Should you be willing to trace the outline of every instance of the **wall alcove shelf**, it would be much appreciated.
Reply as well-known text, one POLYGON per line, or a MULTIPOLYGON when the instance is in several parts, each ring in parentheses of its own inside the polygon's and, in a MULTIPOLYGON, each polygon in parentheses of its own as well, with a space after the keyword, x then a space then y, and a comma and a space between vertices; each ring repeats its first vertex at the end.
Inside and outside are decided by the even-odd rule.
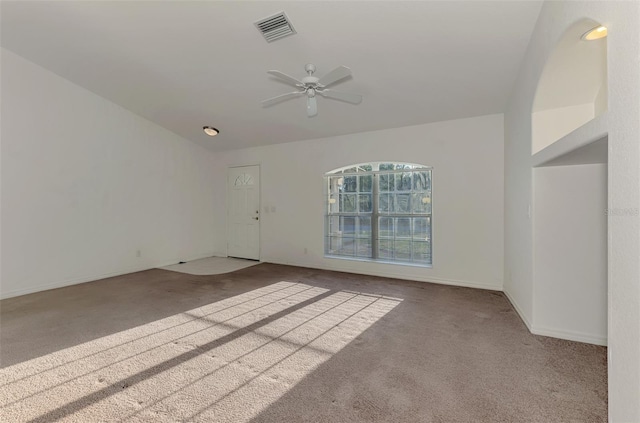
POLYGON ((536 167, 603 163, 607 163, 608 125, 608 112, 604 112, 545 148, 532 156, 532 167, 536 167))

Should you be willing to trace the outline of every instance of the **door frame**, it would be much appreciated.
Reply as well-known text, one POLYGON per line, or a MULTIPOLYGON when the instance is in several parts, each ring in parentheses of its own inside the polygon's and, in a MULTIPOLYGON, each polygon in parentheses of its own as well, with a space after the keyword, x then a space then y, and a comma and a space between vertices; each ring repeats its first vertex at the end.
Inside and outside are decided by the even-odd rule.
POLYGON ((226 257, 229 257, 229 206, 230 195, 229 194, 229 175, 231 169, 245 167, 254 166, 258 167, 259 184, 258 195, 258 203, 260 212, 259 215, 260 219, 258 235, 258 261, 262 263, 262 250, 261 246, 262 242, 262 187, 262 167, 260 162, 254 163, 228 165, 225 174, 226 174, 225 183, 225 204, 226 208, 225 217, 225 233, 226 237, 225 242, 225 253, 226 257))

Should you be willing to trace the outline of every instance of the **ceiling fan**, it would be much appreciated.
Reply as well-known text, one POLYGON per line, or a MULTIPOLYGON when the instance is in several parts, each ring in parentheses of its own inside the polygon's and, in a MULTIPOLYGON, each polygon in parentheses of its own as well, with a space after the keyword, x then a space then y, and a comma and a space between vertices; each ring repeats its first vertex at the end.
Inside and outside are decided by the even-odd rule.
POLYGON ((308 75, 299 80, 281 72, 276 70, 271 70, 266 72, 291 85, 295 86, 298 90, 268 99, 261 102, 264 108, 285 100, 304 95, 307 97, 307 114, 309 118, 317 115, 317 96, 318 94, 324 97, 343 101, 354 104, 359 104, 362 100, 362 96, 358 94, 337 91, 325 88, 351 75, 351 71, 348 67, 340 66, 327 74, 321 78, 313 76, 317 66, 311 64, 306 64, 305 69, 308 75))

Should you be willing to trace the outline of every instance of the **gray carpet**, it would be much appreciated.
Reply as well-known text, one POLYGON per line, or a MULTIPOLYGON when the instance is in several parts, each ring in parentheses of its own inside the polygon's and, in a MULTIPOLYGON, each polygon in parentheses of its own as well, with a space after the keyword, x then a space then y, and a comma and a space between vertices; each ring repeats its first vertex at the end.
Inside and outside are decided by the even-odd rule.
POLYGON ((530 335, 502 293, 268 264, 262 264, 223 275, 197 276, 156 269, 1 301, 0 306, 0 422, 100 421, 157 422, 195 421, 204 422, 523 422, 607 421, 606 348, 530 335))

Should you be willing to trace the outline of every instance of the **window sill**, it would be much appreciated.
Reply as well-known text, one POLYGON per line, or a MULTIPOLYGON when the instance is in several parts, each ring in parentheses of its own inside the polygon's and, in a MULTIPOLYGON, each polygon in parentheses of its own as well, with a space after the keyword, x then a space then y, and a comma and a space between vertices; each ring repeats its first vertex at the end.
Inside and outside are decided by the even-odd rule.
POLYGON ((333 259, 351 261, 372 263, 387 264, 408 267, 426 268, 429 269, 433 268, 433 264, 423 264, 412 262, 391 261, 387 260, 379 259, 374 259, 358 257, 341 256, 325 254, 324 257, 328 259, 333 259))

